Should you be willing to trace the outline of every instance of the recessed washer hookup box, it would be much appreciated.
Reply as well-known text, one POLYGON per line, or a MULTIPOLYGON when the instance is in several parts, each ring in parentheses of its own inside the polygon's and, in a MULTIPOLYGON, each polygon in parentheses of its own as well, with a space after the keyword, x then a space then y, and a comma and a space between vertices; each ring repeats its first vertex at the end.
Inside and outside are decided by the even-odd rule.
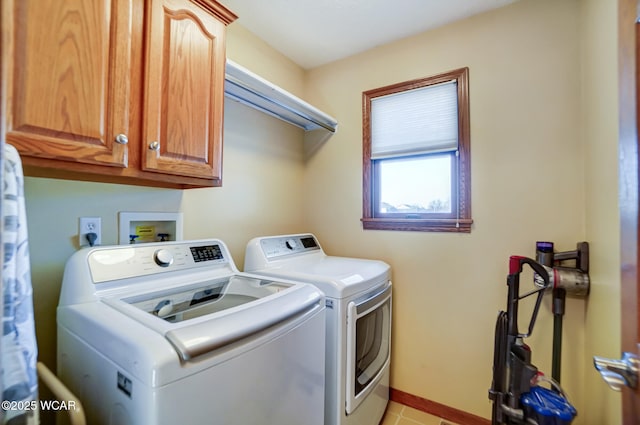
POLYGON ((168 241, 179 241, 183 240, 183 214, 178 212, 119 212, 119 236, 118 243, 121 245, 168 241))

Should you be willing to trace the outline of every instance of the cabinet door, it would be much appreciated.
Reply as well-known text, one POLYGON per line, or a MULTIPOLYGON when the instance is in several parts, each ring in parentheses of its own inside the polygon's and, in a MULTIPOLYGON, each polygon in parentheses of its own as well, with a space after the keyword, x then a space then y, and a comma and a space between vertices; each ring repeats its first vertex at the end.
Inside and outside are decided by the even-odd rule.
POLYGON ((128 135, 130 90, 129 86, 131 23, 131 0, 2 0, 2 22, 4 39, 2 49, 2 81, 6 95, 4 101, 6 141, 15 146, 24 158, 32 157, 120 167, 127 167, 127 145, 116 142, 116 135, 128 135))
POLYGON ((147 0, 149 15, 146 60, 146 87, 144 107, 142 169, 165 173, 219 180, 221 175, 224 67, 225 63, 225 24, 199 6, 188 0, 147 0))

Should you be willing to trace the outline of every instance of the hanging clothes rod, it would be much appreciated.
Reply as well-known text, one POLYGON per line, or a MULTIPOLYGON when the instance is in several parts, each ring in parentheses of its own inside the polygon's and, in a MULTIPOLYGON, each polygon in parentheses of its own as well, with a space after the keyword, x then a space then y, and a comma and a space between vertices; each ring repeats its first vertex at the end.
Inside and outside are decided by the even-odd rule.
POLYGON ((225 77, 225 96, 304 129, 306 131, 323 129, 335 134, 337 127, 337 120, 290 93, 262 78, 232 61, 227 58, 225 77))

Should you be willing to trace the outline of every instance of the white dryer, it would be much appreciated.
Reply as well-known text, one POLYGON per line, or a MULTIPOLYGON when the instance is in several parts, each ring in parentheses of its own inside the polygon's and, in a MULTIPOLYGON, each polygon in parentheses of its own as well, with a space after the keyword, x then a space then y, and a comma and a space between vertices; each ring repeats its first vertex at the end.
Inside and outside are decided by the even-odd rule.
POLYGON ((220 239, 89 248, 77 252, 67 261, 57 313, 58 335, 58 373, 64 382, 80 399, 87 412, 87 422, 96 425, 202 425, 324 424, 325 306, 323 294, 314 286, 246 275, 238 271, 224 243, 220 239))
POLYGON ((327 338, 326 345, 326 386, 325 425, 377 425, 383 417, 389 398, 389 384, 392 290, 389 265, 381 261, 331 256, 326 255, 313 234, 298 234, 255 238, 247 244, 244 271, 267 277, 285 279, 313 284, 326 295, 327 338))

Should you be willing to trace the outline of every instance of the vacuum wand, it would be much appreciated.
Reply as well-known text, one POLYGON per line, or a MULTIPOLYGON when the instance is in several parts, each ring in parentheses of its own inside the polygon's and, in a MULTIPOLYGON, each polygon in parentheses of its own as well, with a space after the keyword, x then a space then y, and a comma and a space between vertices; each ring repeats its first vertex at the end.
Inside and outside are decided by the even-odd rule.
MULTIPOLYGON (((563 318, 565 311, 566 295, 577 297, 585 297, 589 295, 590 283, 588 272, 589 268, 589 247, 587 242, 578 242, 576 250, 554 253, 554 242, 537 241, 536 246, 536 261, 544 266, 548 273, 552 292, 552 311, 554 316, 553 327, 552 372, 552 377, 555 381, 560 382, 563 323, 563 318), (563 261, 576 261, 573 267, 562 266, 563 261)), ((536 283, 540 285, 538 277, 536 283)))

